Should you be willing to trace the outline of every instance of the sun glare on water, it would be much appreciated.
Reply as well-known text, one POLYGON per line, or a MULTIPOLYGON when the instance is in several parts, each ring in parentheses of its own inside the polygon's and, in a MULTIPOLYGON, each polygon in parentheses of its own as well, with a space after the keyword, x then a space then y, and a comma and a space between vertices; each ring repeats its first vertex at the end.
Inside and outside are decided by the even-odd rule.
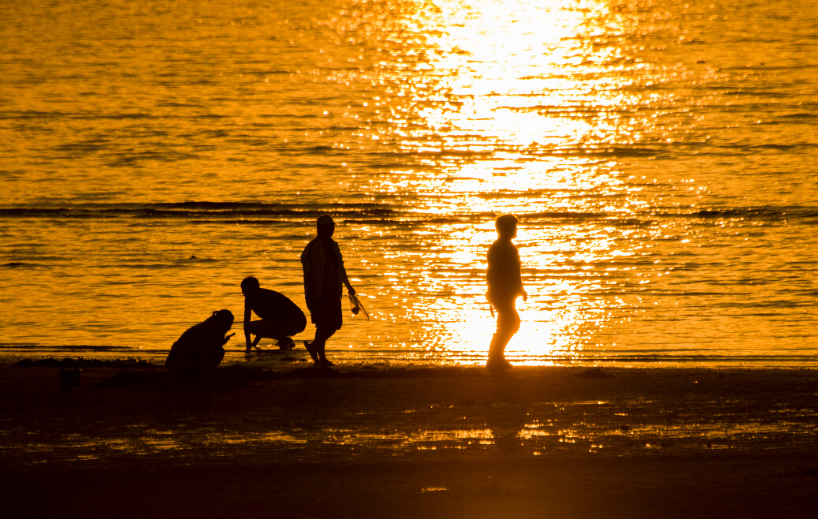
POLYGON ((475 2, 441 1, 421 4, 405 21, 406 29, 426 35, 409 70, 412 79, 396 82, 389 108, 396 134, 387 136, 374 129, 380 139, 394 139, 406 153, 419 154, 423 166, 407 174, 403 170, 382 178, 380 189, 389 193, 402 192, 419 194, 416 209, 429 215, 476 214, 474 225, 439 224, 437 251, 424 266, 418 291, 440 295, 409 311, 417 318, 444 327, 424 330, 416 340, 427 347, 445 349, 449 358, 459 354, 464 362, 482 362, 495 327, 485 296, 486 251, 496 236, 493 216, 512 212, 522 219, 517 240, 530 299, 517 302, 524 323, 507 348, 507 355, 519 363, 541 364, 573 358, 604 326, 611 304, 588 296, 600 287, 599 275, 584 270, 566 272, 565 262, 592 264, 598 260, 630 254, 602 232, 591 236, 579 221, 573 225, 556 224, 549 214, 606 212, 626 216, 638 202, 624 195, 630 189, 600 164, 599 158, 586 153, 590 141, 630 142, 629 128, 606 116, 606 108, 628 103, 620 91, 611 91, 627 81, 615 73, 620 51, 591 45, 587 36, 610 29, 616 22, 608 17, 605 1, 509 2, 486 0, 475 2), (598 106, 594 117, 576 116, 576 107, 598 106), (592 201, 577 194, 598 193, 592 201))

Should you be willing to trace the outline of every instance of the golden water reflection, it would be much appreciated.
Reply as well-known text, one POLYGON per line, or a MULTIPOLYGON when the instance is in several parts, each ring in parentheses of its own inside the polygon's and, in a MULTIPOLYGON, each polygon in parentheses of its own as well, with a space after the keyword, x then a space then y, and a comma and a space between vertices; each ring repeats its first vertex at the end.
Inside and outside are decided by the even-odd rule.
MULTIPOLYGON (((796 442, 806 441, 815 435, 815 424, 809 420, 772 422, 762 421, 733 421, 728 417, 723 420, 695 422, 683 420, 675 424, 659 423, 663 419, 659 416, 633 426, 616 426, 616 421, 587 419, 580 421, 564 420, 558 417, 528 421, 518 426, 508 423, 490 427, 438 429, 407 429, 329 428, 259 431, 220 431, 209 428, 150 429, 117 436, 67 434, 55 439, 17 441, 7 438, 6 452, 25 457, 25 465, 60 462, 83 463, 121 459, 128 456, 157 457, 172 455, 193 458, 197 456, 228 457, 250 453, 255 458, 262 452, 294 453, 303 460, 312 456, 324 460, 332 454, 331 448, 341 446, 353 449, 345 452, 347 456, 365 456, 384 451, 391 456, 412 455, 417 452, 444 451, 467 454, 497 452, 525 457, 562 452, 600 454, 619 456, 647 450, 663 450, 676 453, 717 449, 781 449, 784 436, 796 442)), ((566 402, 565 406, 586 406, 590 415, 605 407, 607 402, 566 402)), ((564 410, 562 406, 555 404, 550 408, 564 410)))
POLYGON ((522 217, 518 243, 530 299, 519 304, 523 325, 506 350, 509 356, 524 364, 549 364, 549 357, 573 358, 606 327, 613 309, 623 304, 615 299, 590 296, 624 274, 612 261, 639 253, 620 228, 607 232, 599 223, 567 225, 554 219, 559 215, 607 215, 626 219, 647 204, 638 196, 642 187, 621 177, 605 148, 636 142, 646 128, 623 121, 619 114, 639 101, 623 87, 630 83, 629 69, 635 66, 620 46, 594 44, 596 36, 614 34, 625 20, 609 13, 609 2, 588 0, 541 3, 484 0, 476 2, 444 1, 421 3, 405 21, 405 30, 417 37, 416 53, 403 59, 404 69, 383 61, 383 70, 412 76, 390 82, 392 91, 377 103, 389 114, 388 125, 372 127, 372 138, 396 142, 404 152, 418 155, 420 166, 409 171, 402 167, 382 176, 375 193, 406 194, 416 210, 434 216, 455 214, 474 215, 471 225, 443 222, 430 226, 427 258, 411 263, 419 284, 405 282, 407 271, 386 277, 398 299, 411 305, 410 293, 428 294, 407 310, 407 318, 429 323, 413 339, 422 349, 459 353, 464 363, 481 362, 495 326, 484 297, 487 248, 496 236, 493 225, 494 214, 514 213, 522 217))
MULTIPOLYGON (((2 158, 7 206, 38 209, 59 206, 83 217, 8 215, 2 259, 7 307, 3 342, 17 344, 114 346, 161 357, 183 330, 216 308, 241 309, 238 279, 253 273, 303 306, 299 252, 310 238, 314 212, 336 212, 347 221, 337 229, 349 269, 375 319, 359 326, 351 319, 333 339, 333 348, 353 350, 338 361, 369 361, 387 351, 397 363, 421 350, 462 352, 452 357, 479 364, 494 328, 484 300, 485 251, 494 238, 493 215, 510 211, 522 215, 519 243, 531 298, 521 306, 524 325, 509 347, 526 363, 550 352, 570 358, 580 351, 613 359, 659 352, 691 358, 716 352, 788 355, 803 351, 815 321, 810 289, 813 192, 809 158, 812 142, 814 69, 804 65, 810 42, 794 18, 769 18, 769 11, 735 2, 644 0, 455 1, 451 0, 344 0, 258 3, 251 9, 243 2, 161 1, 163 8, 132 11, 114 1, 88 12, 49 7, 9 10, 9 56, 2 135, 12 144, 2 158), (188 216, 160 217, 154 204, 206 203, 188 216), (140 46, 126 27, 108 21, 125 19, 138 29, 140 46), (111 217, 123 204, 136 210, 111 217)), ((243 359, 242 346, 233 340, 231 350, 243 359)), ((122 348, 94 354, 125 355, 122 348)))

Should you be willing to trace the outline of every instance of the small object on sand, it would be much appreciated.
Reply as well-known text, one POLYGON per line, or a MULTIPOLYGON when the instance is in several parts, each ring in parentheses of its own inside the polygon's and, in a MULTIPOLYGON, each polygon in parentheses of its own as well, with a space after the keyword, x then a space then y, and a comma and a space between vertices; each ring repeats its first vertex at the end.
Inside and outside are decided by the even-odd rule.
POLYGON ((59 371, 59 378, 60 386, 67 389, 77 389, 79 385, 82 369, 60 368, 59 371))

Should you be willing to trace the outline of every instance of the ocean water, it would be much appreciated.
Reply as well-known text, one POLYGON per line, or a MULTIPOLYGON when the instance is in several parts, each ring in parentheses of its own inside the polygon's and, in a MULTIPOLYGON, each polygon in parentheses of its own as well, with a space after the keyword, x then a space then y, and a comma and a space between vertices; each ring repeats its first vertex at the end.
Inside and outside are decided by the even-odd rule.
MULTIPOLYGON (((223 307, 242 317, 241 279, 251 274, 305 308, 299 258, 319 215, 330 212, 351 279, 372 319, 345 315, 345 325, 327 346, 340 364, 483 364, 494 324, 485 299, 486 250, 495 237, 493 220, 499 214, 515 213, 521 221, 517 240, 530 299, 518 302, 523 324, 506 351, 519 364, 817 365, 818 350, 818 5, 794 0, 554 0, 550 1, 440 0, 162 0, 138 2, 119 0, 29 1, 0 4, 0 356, 162 357, 185 329, 223 307)), ((227 360, 245 361, 240 321, 227 360)), ((297 340, 312 338, 311 324, 297 340)))

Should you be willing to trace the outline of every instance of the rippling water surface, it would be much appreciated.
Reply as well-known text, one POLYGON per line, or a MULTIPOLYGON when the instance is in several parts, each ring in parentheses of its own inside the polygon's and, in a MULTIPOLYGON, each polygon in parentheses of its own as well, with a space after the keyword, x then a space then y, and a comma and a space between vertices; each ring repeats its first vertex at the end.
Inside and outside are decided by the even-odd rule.
POLYGON ((17 355, 61 354, 160 357, 185 328, 223 307, 241 316, 240 280, 250 274, 304 306, 299 254, 314 233, 314 220, 325 211, 335 215, 346 266, 373 320, 351 318, 329 345, 340 362, 482 363, 494 325, 485 300, 485 257, 496 215, 513 212, 521 218, 518 242, 530 299, 519 305, 524 324, 507 349, 511 359, 535 365, 570 361, 815 364, 818 347, 818 188, 814 170, 818 157, 818 6, 796 1, 555 0, 538 2, 429 0, 179 1, 138 2, 90 0, 58 3, 34 0, 0 6, 0 173, 3 195, 0 205, 0 352, 17 355))

